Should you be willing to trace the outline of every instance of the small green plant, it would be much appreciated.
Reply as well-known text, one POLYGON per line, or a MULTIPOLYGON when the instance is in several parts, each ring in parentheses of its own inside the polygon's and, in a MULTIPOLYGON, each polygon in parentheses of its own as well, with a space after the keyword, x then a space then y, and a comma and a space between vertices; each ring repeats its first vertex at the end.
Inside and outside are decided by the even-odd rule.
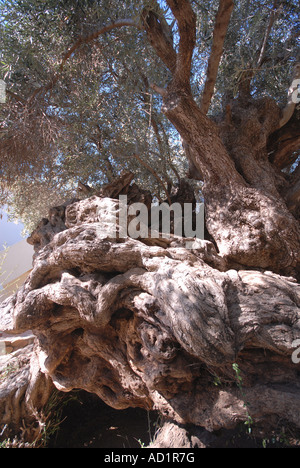
POLYGON ((263 448, 267 448, 267 445, 268 439, 264 438, 262 441, 262 446, 263 448))
POLYGON ((289 427, 282 426, 279 432, 277 431, 279 430, 274 430, 270 436, 263 439, 262 444, 263 448, 267 448, 267 446, 271 446, 277 444, 283 445, 286 447, 290 447, 293 445, 299 447, 300 443, 296 436, 289 427))
POLYGON ((214 384, 216 386, 220 386, 222 383, 220 379, 216 374, 214 377, 213 385, 214 384))
POLYGON ((289 445, 289 439, 287 435, 284 427, 282 427, 279 437, 279 442, 286 445, 289 445))
POLYGON ((248 409, 250 405, 249 402, 246 402, 246 396, 243 387, 243 380, 242 378, 240 369, 237 363, 233 363, 232 365, 233 371, 234 369, 237 385, 240 391, 244 402, 244 406, 246 409, 246 420, 244 424, 247 426, 247 430, 248 434, 252 434, 252 430, 253 420, 249 413, 248 409))
MULTIPOLYGON (((148 410, 147 412, 148 434, 149 436, 149 444, 153 442, 158 432, 162 426, 162 420, 160 414, 154 422, 151 422, 150 413, 148 410), (153 425, 153 430, 152 428, 153 425)), ((140 444, 140 448, 145 448, 148 446, 140 439, 136 439, 139 444, 140 444)))
POLYGON ((15 372, 19 369, 19 364, 17 363, 13 364, 10 364, 5 367, 5 368, 0 371, 0 384, 4 381, 5 381, 7 377, 15 372))
MULTIPOLYGON (((36 419, 29 425, 25 425, 24 422, 17 435, 8 437, 0 441, 0 448, 47 448, 50 440, 56 435, 60 428, 61 424, 64 420, 63 415, 64 408, 73 400, 78 400, 78 396, 75 390, 67 396, 55 389, 41 412, 32 407, 32 414, 36 419)), ((6 424, 0 433, 0 437, 4 435, 7 426, 6 424)))
POLYGON ((146 447, 145 443, 140 440, 142 439, 137 439, 137 441, 140 445, 140 448, 145 448, 146 447))
POLYGON ((46 447, 49 441, 59 430, 61 425, 65 418, 63 418, 63 413, 64 409, 71 401, 78 400, 78 396, 75 392, 71 392, 67 397, 65 393, 54 390, 50 396, 49 400, 45 406, 42 414, 36 416, 39 421, 41 429, 41 437, 38 445, 41 447, 46 447))

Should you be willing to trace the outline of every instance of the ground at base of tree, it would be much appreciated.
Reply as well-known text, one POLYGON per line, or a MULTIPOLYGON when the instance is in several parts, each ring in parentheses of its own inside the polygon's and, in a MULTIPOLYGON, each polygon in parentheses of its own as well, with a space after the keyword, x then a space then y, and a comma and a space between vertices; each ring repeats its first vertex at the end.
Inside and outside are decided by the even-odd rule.
MULTIPOLYGON (((56 435, 50 440, 48 448, 119 448, 123 449, 130 448, 145 448, 153 441, 161 423, 159 416, 155 411, 148 412, 139 408, 130 408, 126 410, 116 410, 108 406, 96 396, 80 390, 77 397, 66 406, 60 428, 56 435)), ((248 435, 246 425, 239 424, 237 428, 230 430, 221 430, 210 433, 203 431, 205 435, 203 439, 207 444, 206 448, 300 448, 300 431, 279 424, 277 431, 273 430, 268 436, 259 435, 259 429, 252 428, 257 435, 248 435)))

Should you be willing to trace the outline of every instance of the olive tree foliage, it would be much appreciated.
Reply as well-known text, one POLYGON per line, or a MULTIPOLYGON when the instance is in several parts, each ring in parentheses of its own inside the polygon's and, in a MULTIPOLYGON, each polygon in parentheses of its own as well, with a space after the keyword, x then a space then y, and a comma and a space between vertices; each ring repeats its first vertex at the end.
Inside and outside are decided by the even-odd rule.
MULTIPOLYGON (((219 67, 217 81, 213 98, 213 104, 210 109, 211 114, 216 112, 216 106, 222 107, 229 97, 236 97, 240 88, 247 83, 247 76, 251 78, 251 94, 256 97, 269 96, 284 106, 286 99, 286 91, 289 86, 293 68, 299 57, 299 41, 300 29, 298 19, 299 12, 297 2, 289 1, 268 1, 258 2, 247 0, 234 2, 234 6, 226 34, 223 53, 219 67)), ((198 39, 196 44, 199 61, 193 64, 202 72, 202 79, 198 78, 197 94, 201 97, 206 72, 206 68, 201 67, 201 63, 207 63, 211 49, 211 38, 219 2, 197 1, 192 4, 198 7, 198 39)))
MULTIPOLYGON (((0 128, 0 205, 9 207, 11 215, 22 219, 30 230, 49 207, 75 195, 79 181, 94 187, 107 183, 124 170, 131 170, 135 175, 135 180, 160 200, 166 199, 177 180, 187 175, 188 164, 179 134, 161 111, 161 96, 155 92, 151 83, 164 87, 170 79, 170 73, 152 47, 145 32, 141 18, 144 8, 154 11, 174 48, 178 50, 179 36, 176 22, 166 2, 153 0, 60 0, 1 0, 0 5, 1 24, 0 77, 6 82, 7 95, 6 104, 0 104, 1 123, 0 128)), ((236 0, 229 25, 208 111, 210 116, 217 119, 228 99, 233 98, 243 86, 247 86, 250 75, 253 94, 272 96, 284 105, 292 68, 296 59, 296 48, 299 31, 297 27, 297 1, 267 1, 236 0)), ((216 16, 220 2, 214 0, 194 1, 190 3, 197 16, 196 41, 192 62, 191 85, 196 102, 201 103, 206 84, 216 16)))

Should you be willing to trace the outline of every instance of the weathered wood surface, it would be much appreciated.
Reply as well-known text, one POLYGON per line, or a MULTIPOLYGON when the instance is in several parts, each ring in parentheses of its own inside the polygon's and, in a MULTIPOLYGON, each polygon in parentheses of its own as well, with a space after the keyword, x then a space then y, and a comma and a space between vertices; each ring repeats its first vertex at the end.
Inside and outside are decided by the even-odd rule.
POLYGON ((140 407, 159 410, 166 418, 185 424, 190 423, 210 431, 225 427, 229 428, 246 419, 248 411, 255 422, 274 424, 280 418, 300 427, 300 393, 299 366, 292 361, 295 340, 300 339, 300 287, 294 279, 266 271, 228 269, 225 258, 220 257, 213 244, 207 241, 199 241, 198 248, 191 250, 184 248, 183 239, 172 238, 163 240, 157 245, 131 238, 117 239, 103 237, 96 214, 107 213, 107 198, 93 197, 50 211, 56 215, 38 227, 30 238, 37 248, 33 269, 22 289, 16 295, 0 305, 0 329, 10 333, 18 333, 31 329, 36 336, 36 348, 41 374, 60 390, 67 391, 78 388, 93 392, 114 408, 140 407), (243 380, 243 396, 238 388, 232 365, 238 363, 243 380))

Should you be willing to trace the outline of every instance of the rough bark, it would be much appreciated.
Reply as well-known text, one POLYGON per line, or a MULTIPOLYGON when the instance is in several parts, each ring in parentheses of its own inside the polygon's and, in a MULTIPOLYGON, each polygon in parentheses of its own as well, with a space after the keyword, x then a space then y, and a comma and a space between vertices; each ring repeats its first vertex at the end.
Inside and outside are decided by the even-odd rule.
MULTIPOLYGON (((176 62, 172 67, 172 79, 164 90, 153 84, 153 88, 163 96, 162 111, 179 132, 188 151, 186 152, 197 178, 201 177, 204 181, 203 192, 205 200, 207 229, 214 240, 221 254, 231 260, 233 266, 268 268, 278 273, 297 276, 299 271, 300 253, 300 231, 299 224, 294 215, 298 208, 289 209, 288 198, 284 192, 287 188, 287 182, 276 166, 268 157, 268 138, 278 129, 282 116, 281 108, 271 99, 267 98, 255 100, 249 95, 242 95, 227 105, 225 115, 213 121, 204 114, 194 100, 190 86, 191 59, 195 41, 195 16, 188 1, 179 2, 167 1, 177 21, 180 38, 176 62)), ((162 40, 156 41, 155 31, 149 23, 146 31, 156 52, 164 61, 164 56, 161 49, 162 40)), ((222 35, 224 35, 226 25, 222 26, 222 35)))
POLYGON ((50 377, 45 374, 41 371, 38 358, 34 344, 30 344, 20 348, 13 352, 0 357, 0 426, 1 440, 5 440, 10 439, 13 447, 23 447, 38 441, 42 437, 43 429, 41 422, 42 417, 41 413, 55 387, 52 382, 50 377), (15 443, 12 440, 15 435, 17 437, 15 443))
POLYGON ((275 167, 282 169, 289 167, 294 163, 297 158, 297 151, 300 145, 300 108, 295 110, 293 115, 289 121, 282 127, 271 134, 268 140, 267 147, 270 160, 275 167))
POLYGON ((51 210, 48 218, 42 221, 29 240, 35 247, 33 270, 22 288, 16 295, 0 305, 0 327, 9 334, 32 329, 37 338, 36 348, 41 372, 61 391, 80 388, 96 394, 112 407, 119 409, 134 406, 157 410, 176 427, 185 426, 180 433, 184 444, 192 443, 184 430, 189 424, 209 431, 233 427, 250 416, 255 423, 274 426, 280 419, 300 427, 299 367, 291 358, 300 337, 300 291, 299 287, 300 231, 296 216, 299 209, 298 170, 290 179, 281 172, 293 148, 280 147, 281 137, 292 125, 294 116, 278 131, 283 112, 270 98, 255 100, 245 93, 228 103, 224 115, 213 121, 202 112, 193 98, 189 81, 195 38, 195 17, 189 1, 167 0, 177 22, 180 39, 177 53, 166 31, 165 23, 151 9, 143 10, 142 21, 149 40, 172 74, 172 79, 165 89, 151 85, 163 98, 162 110, 181 135, 198 177, 203 179, 207 229, 214 242, 201 241, 191 250, 186 248, 187 238, 153 239, 112 238, 104 234, 111 220, 110 208, 119 209, 116 198, 121 194, 128 194, 129 202, 144 201, 149 208, 152 196, 131 183, 132 175, 125 174, 117 183, 108 184, 101 192, 85 200, 74 200, 51 210), (243 380, 243 389, 237 387, 233 363, 238 364, 243 380))
POLYGON ((233 427, 240 421, 245 421, 249 412, 255 423, 274 424, 280 418, 299 427, 300 416, 299 377, 298 366, 292 362, 295 340, 300 339, 300 289, 295 280, 266 271, 228 269, 225 258, 221 257, 210 242, 200 240, 196 249, 186 250, 184 238, 158 239, 160 245, 151 245, 151 239, 146 242, 132 238, 116 239, 103 236, 103 226, 109 218, 108 206, 114 200, 95 196, 51 211, 53 235, 49 236, 45 222, 30 238, 35 243, 36 253, 32 272, 20 291, 0 306, 0 327, 8 333, 18 333, 31 329, 37 337, 37 353, 41 371, 59 390, 66 391, 79 388, 95 393, 113 408, 139 407, 158 410, 168 419, 178 424, 201 426, 209 431, 233 427), (232 367, 233 362, 238 363, 243 379, 243 392, 236 386, 236 377, 232 367))
POLYGON ((206 209, 206 220, 209 232, 215 241, 221 254, 230 257, 233 265, 240 265, 265 268, 284 274, 296 274, 299 267, 300 237, 299 225, 294 217, 289 211, 284 200, 279 192, 279 186, 285 182, 269 163, 265 147, 268 134, 272 132, 276 118, 276 107, 271 101, 262 100, 247 107, 236 105, 232 110, 232 121, 218 126, 201 113, 191 96, 173 91, 170 84, 170 91, 164 98, 164 111, 193 151, 194 160, 204 179, 203 191, 206 209))
POLYGON ((218 11, 216 17, 213 38, 212 50, 208 61, 207 74, 205 85, 201 101, 200 109, 205 115, 208 112, 212 97, 214 93, 214 89, 220 61, 223 51, 224 42, 232 12, 234 5, 233 0, 221 0, 220 2, 218 11))

